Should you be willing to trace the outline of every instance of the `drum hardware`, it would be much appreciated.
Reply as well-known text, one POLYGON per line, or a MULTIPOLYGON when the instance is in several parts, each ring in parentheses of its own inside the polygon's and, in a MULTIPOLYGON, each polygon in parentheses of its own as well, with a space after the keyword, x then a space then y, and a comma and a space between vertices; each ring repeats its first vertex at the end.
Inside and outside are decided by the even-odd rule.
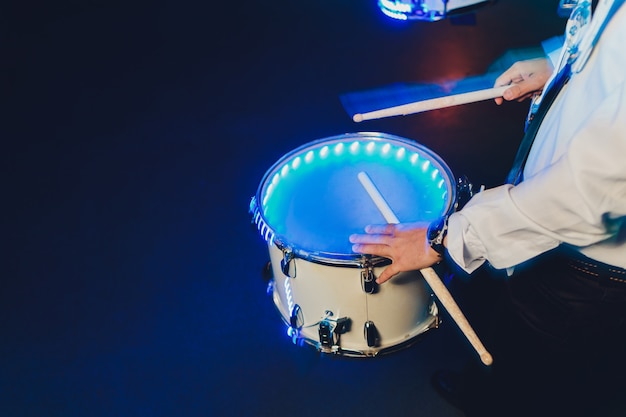
POLYGON ((304 323, 304 319, 303 314, 301 307, 297 304, 295 304, 291 311, 290 320, 290 326, 295 330, 300 330, 302 327, 304 323))
POLYGON ((284 275, 290 278, 295 278, 295 262, 293 268, 291 268, 292 262, 295 256, 293 252, 289 250, 283 249, 283 258, 281 261, 281 269, 284 275))
POLYGON ((334 344, 333 335, 333 331, 330 322, 327 320, 322 320, 319 325, 318 334, 319 332, 319 338, 321 346, 326 347, 330 347, 334 344))
POLYGON ((365 268, 361 272, 362 289, 365 293, 370 294, 377 292, 378 286, 375 281, 375 276, 373 271, 373 267, 370 265, 366 265, 365 268))
POLYGON ((337 320, 337 323, 335 331, 338 335, 342 334, 346 332, 350 331, 351 323, 351 319, 347 317, 344 317, 337 320))
POLYGON ((289 326, 287 330, 287 334, 291 339, 293 344, 294 344, 298 345, 301 340, 302 342, 302 338, 300 334, 300 330, 294 329, 293 327, 289 326))
POLYGON ((379 335, 375 325, 373 321, 369 320, 364 323, 364 337, 367 343, 368 347, 374 347, 378 346, 379 340, 379 335))
POLYGON ((318 350, 330 353, 328 352, 336 353, 341 351, 340 340, 341 334, 349 331, 351 323, 351 319, 347 317, 336 319, 332 319, 333 313, 330 311, 326 311, 326 315, 319 323, 318 327, 319 341, 318 350))

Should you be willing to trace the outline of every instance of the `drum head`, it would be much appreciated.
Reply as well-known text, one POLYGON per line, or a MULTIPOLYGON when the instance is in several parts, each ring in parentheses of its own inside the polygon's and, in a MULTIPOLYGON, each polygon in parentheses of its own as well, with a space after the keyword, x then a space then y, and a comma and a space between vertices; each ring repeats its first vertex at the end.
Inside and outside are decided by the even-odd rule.
POLYGON ((306 144, 281 157, 266 173, 255 195, 251 209, 262 236, 281 247, 287 247, 300 257, 319 260, 356 259, 359 255, 353 253, 348 238, 351 233, 363 233, 365 225, 387 223, 357 177, 360 171, 367 173, 401 222, 432 221, 452 210, 455 199, 455 186, 452 173, 439 156, 418 143, 399 137, 381 133, 354 133, 327 138, 306 144))

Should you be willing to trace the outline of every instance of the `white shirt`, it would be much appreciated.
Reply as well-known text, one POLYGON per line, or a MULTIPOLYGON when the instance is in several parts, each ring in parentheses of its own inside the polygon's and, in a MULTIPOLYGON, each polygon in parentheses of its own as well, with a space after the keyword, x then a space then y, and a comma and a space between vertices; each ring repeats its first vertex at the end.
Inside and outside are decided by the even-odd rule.
MULTIPOLYGON (((585 256, 626 269, 626 4, 615 14, 602 34, 594 50, 580 72, 574 73, 547 113, 538 132, 524 169, 524 181, 517 186, 505 185, 480 192, 471 199, 463 209, 450 215, 447 248, 452 259, 467 272, 472 272, 486 261, 496 268, 510 268, 564 243, 577 247, 585 256)), ((588 37, 593 35, 599 18, 603 18, 613 0, 601 0, 580 45, 589 47, 588 37)))

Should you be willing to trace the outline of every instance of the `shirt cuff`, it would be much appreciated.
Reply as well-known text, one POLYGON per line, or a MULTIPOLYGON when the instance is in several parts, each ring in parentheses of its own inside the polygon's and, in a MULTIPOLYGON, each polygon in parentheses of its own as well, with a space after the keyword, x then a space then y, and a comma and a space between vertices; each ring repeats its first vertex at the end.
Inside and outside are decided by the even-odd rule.
POLYGON ((485 261, 486 249, 475 233, 473 233, 471 225, 465 217, 459 213, 454 213, 449 217, 448 224, 447 249, 448 255, 459 267, 469 274, 479 268, 485 261))

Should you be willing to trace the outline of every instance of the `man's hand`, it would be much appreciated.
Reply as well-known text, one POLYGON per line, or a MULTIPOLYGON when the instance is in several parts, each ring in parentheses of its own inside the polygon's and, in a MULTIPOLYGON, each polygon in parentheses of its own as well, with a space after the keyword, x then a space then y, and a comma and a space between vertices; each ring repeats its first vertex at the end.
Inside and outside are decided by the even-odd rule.
POLYGON ((366 234, 354 234, 349 237, 354 252, 379 256, 391 259, 392 263, 381 273, 376 282, 381 284, 401 272, 424 269, 441 261, 441 256, 428 245, 427 238, 428 223, 402 224, 370 225, 365 228, 366 234))
POLYGON ((497 78, 494 84, 495 87, 512 84, 510 88, 504 91, 503 96, 495 99, 496 104, 501 105, 504 100, 509 101, 513 100, 522 101, 532 96, 541 92, 554 69, 549 59, 545 58, 537 58, 528 60, 519 61, 514 64, 497 78))

